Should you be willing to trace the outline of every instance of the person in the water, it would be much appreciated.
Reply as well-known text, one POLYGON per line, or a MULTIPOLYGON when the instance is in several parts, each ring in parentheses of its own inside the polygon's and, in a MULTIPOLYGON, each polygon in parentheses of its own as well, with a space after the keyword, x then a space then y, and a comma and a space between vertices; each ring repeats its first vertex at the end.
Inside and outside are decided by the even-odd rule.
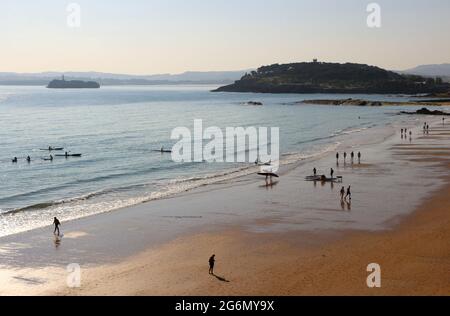
POLYGON ((54 216, 54 221, 53 223, 55 227, 54 230, 54 232, 55 236, 57 232, 57 236, 60 236, 60 231, 59 227, 61 224, 59 220, 55 217, 54 216))

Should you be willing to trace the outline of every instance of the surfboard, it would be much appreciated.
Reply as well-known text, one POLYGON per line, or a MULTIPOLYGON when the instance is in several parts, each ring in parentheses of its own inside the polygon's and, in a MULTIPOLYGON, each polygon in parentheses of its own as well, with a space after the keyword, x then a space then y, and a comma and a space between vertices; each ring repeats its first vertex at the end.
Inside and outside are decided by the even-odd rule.
POLYGON ((279 175, 276 174, 271 172, 259 172, 258 175, 265 176, 270 176, 274 177, 279 178, 279 175))

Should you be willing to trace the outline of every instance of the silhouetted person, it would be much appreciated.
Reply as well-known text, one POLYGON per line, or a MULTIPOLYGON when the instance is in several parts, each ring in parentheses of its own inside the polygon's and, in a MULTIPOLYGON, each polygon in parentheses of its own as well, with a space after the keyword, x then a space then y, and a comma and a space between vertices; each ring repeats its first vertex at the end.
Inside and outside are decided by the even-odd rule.
POLYGON ((344 153, 344 162, 345 162, 347 157, 347 153, 345 151, 344 153))
POLYGON ((334 174, 334 170, 332 167, 330 172, 331 176, 331 179, 333 179, 334 174))
POLYGON ((355 156, 354 152, 351 152, 351 159, 353 163, 353 161, 355 156))
POLYGON ((13 163, 17 163, 18 162, 18 158, 16 157, 15 156, 12 160, 13 163))
POLYGON ((340 191, 341 198, 342 202, 344 199, 345 191, 345 187, 342 187, 340 191))
POLYGON ((346 200, 348 196, 349 200, 351 200, 351 186, 349 186, 347 190, 347 192, 345 198, 346 200))
POLYGON ((53 155, 50 155, 50 161, 53 161, 54 157, 53 159, 53 155))
POLYGON ((69 156, 68 152, 65 152, 65 157, 67 158, 69 156))
POLYGON ((31 157, 29 156, 28 155, 26 159, 29 164, 31 161, 31 157))
POLYGON ((59 227, 61 224, 59 220, 55 217, 54 216, 54 221, 53 223, 55 227, 54 232, 55 235, 57 231, 57 236, 61 235, 60 234, 60 230, 59 227))
POLYGON ((444 126, 445 124, 445 118, 442 118, 443 124, 444 126))
POLYGON ((401 135, 403 135, 404 131, 405 130, 401 129, 401 135))
POLYGON ((338 163, 339 160, 339 153, 336 153, 336 159, 338 163))
POLYGON ((317 174, 317 170, 315 167, 313 170, 314 176, 318 175, 317 174))
POLYGON ((214 274, 214 270, 215 260, 215 255, 212 255, 209 260, 209 274, 215 275, 214 274))
POLYGON ((358 162, 361 163, 361 159, 362 155, 361 152, 358 152, 358 162))

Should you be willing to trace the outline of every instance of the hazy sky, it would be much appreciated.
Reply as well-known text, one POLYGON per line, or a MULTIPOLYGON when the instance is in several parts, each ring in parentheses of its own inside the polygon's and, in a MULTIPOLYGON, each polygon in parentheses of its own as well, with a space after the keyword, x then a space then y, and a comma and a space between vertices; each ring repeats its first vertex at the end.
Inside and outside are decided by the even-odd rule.
POLYGON ((96 71, 139 74, 176 73, 188 70, 234 70, 252 68, 267 64, 302 61, 308 61, 317 58, 323 61, 354 62, 368 63, 391 69, 405 69, 421 64, 450 62, 450 0, 383 0, 375 1, 353 0, 103 0, 0 0, 0 71, 22 72, 57 71, 96 71), (382 28, 368 28, 366 7, 371 1, 381 5, 382 28), (81 28, 70 28, 67 24, 67 5, 74 2, 81 6, 81 28))

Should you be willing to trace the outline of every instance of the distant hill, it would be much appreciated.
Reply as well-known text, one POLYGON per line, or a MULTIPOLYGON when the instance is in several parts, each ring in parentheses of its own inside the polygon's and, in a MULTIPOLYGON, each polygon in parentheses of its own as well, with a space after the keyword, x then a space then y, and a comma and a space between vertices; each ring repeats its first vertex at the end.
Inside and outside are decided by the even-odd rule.
POLYGON ((0 73, 0 85, 47 85, 49 81, 59 78, 63 75, 69 80, 95 81, 103 85, 144 85, 167 84, 224 84, 231 83, 240 78, 249 70, 242 70, 240 71, 222 71, 200 72, 191 71, 179 74, 136 75, 119 74, 96 72, 53 72, 31 73, 0 73))
POLYGON ((435 79, 412 75, 404 75, 382 69, 378 67, 361 64, 349 63, 342 64, 334 63, 311 62, 307 63, 276 64, 261 67, 256 71, 248 73, 235 83, 221 87, 214 91, 223 92, 248 92, 271 93, 353 93, 376 94, 412 94, 441 92, 450 90, 450 85, 435 80, 435 79))
POLYGON ((400 72, 402 73, 418 75, 432 77, 450 77, 450 63, 446 63, 444 64, 439 64, 421 65, 414 68, 402 71, 400 72))

